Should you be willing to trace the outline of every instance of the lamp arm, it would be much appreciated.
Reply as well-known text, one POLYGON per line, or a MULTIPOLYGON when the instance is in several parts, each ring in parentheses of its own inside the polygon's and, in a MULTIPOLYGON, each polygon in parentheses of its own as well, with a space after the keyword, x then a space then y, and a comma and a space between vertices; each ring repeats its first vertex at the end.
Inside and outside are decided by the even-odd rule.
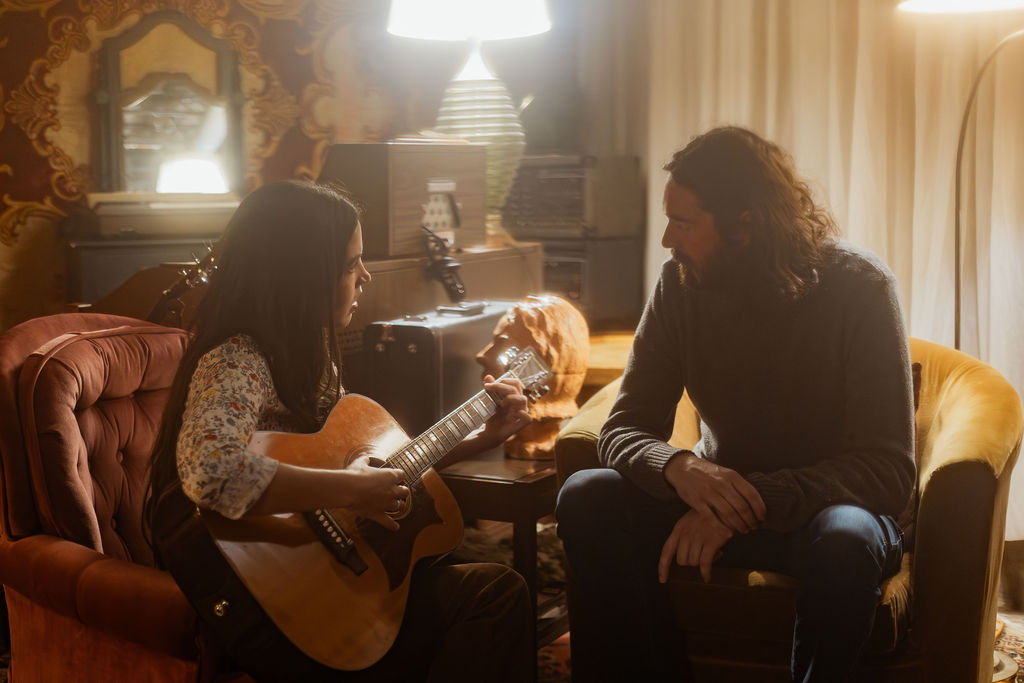
POLYGON ((961 332, 961 205, 962 163, 963 151, 969 119, 981 80, 988 67, 1000 51, 1010 42, 1024 35, 1024 28, 1006 36, 994 47, 980 67, 972 83, 962 117, 956 154, 955 177, 954 238, 954 262, 955 266, 954 281, 955 296, 954 315, 954 348, 960 350, 961 332))

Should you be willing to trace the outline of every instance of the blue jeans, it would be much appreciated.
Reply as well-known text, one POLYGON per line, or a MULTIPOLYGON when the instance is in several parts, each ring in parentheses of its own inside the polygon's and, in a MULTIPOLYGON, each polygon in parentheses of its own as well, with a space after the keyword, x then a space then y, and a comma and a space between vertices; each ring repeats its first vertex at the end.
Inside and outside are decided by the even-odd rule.
MULTIPOLYGON (((657 564, 663 544, 678 519, 689 509, 681 500, 658 501, 609 468, 578 471, 567 480, 559 494, 556 512, 558 528, 576 584, 572 625, 572 664, 574 681, 693 681, 683 645, 685 637, 674 624, 667 586, 657 581, 657 564)), ((771 570, 799 578, 802 588, 798 601, 791 668, 793 680, 803 683, 844 681, 850 677, 871 631, 882 580, 898 571, 902 555, 902 534, 892 517, 876 515, 854 505, 835 505, 820 511, 804 528, 788 533, 759 530, 729 539, 716 566, 735 566, 771 570)))

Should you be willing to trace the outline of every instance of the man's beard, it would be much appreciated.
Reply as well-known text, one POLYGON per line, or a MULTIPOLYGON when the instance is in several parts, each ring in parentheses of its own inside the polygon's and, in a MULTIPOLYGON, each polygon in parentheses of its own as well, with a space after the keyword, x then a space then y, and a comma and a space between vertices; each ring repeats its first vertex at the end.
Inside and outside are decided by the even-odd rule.
POLYGON ((700 280, 697 275, 692 263, 680 250, 673 248, 671 254, 678 271, 681 283, 685 286, 691 289, 701 289, 701 284, 700 280))
POLYGON ((759 278, 755 275, 759 269, 755 263, 753 250, 749 247, 740 247, 723 243, 711 256, 702 273, 698 275, 692 261, 678 249, 671 249, 672 256, 678 268, 681 281, 686 287, 697 290, 741 290, 751 288, 759 278))

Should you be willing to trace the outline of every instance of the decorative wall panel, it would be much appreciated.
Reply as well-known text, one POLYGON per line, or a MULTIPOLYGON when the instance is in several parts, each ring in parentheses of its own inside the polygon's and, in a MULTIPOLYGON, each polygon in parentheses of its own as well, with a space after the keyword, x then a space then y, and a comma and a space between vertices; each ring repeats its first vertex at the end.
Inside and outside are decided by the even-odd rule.
MULTIPOLYGON (((91 140, 95 133, 90 96, 96 80, 96 54, 104 39, 119 34, 153 12, 180 12, 214 37, 227 41, 237 55, 243 95, 243 166, 247 190, 276 179, 317 176, 325 148, 333 141, 386 139, 395 133, 393 97, 379 82, 365 55, 380 48, 367 42, 382 36, 388 4, 380 0, 0 0, 0 292, 0 330, 16 322, 4 310, 12 308, 10 274, 25 267, 4 261, 23 251, 14 248, 26 226, 51 225, 84 203, 86 194, 97 187, 91 140)), ((140 44, 138 59, 150 58, 164 71, 168 58, 158 37, 140 44)), ((39 305, 16 304, 19 311, 50 312, 63 296, 61 291, 38 293, 39 305)), ((58 253, 51 264, 58 289, 62 267, 58 253)))

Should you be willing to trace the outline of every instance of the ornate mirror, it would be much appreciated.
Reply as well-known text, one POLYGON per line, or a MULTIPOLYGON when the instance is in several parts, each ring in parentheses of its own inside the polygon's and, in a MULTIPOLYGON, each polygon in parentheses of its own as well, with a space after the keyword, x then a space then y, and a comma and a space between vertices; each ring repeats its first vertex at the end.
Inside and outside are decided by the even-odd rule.
POLYGON ((225 41, 216 39, 185 16, 171 11, 149 14, 121 35, 105 40, 99 52, 99 71, 95 93, 97 132, 95 154, 99 191, 241 193, 243 184, 241 152, 241 95, 236 54, 225 41))

